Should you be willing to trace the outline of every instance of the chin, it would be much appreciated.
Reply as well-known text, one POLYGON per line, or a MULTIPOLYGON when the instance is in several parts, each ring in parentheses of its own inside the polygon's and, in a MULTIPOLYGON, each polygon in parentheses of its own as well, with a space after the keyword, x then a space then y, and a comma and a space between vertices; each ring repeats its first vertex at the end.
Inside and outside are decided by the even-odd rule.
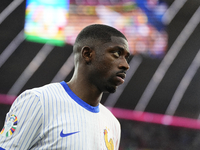
POLYGON ((106 89, 106 93, 115 93, 116 91, 116 87, 112 86, 113 87, 109 86, 109 88, 107 85, 106 89))

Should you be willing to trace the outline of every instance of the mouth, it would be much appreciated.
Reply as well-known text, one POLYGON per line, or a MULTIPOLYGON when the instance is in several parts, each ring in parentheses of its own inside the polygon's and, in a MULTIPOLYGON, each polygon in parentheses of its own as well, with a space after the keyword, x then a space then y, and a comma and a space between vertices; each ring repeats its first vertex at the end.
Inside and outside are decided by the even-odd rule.
POLYGON ((126 74, 124 73, 119 73, 115 76, 117 76, 118 85, 125 83, 124 82, 124 78, 125 80, 126 74))
POLYGON ((117 76, 124 80, 126 76, 126 73, 118 73, 117 76))

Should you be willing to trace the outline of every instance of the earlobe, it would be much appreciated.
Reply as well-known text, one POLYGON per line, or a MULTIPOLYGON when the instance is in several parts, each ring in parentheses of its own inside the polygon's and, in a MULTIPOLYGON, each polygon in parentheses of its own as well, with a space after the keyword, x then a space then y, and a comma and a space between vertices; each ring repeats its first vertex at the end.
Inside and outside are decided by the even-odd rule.
POLYGON ((93 51, 90 47, 86 46, 82 48, 81 53, 83 58, 87 64, 90 64, 92 59, 92 55, 93 51))

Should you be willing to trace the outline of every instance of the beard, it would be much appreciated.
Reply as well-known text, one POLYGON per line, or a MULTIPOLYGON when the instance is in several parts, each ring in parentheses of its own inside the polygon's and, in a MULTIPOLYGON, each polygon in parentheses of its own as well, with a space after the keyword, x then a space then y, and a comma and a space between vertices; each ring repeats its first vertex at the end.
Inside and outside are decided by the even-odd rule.
POLYGON ((109 93, 115 93, 116 91, 116 86, 110 86, 112 85, 108 86, 107 84, 106 89, 106 91, 109 93))
POLYGON ((113 87, 106 87, 107 92, 110 93, 115 93, 116 91, 117 90, 113 87))
POLYGON ((104 92, 109 93, 115 93, 118 86, 116 84, 114 80, 114 76, 116 75, 111 76, 108 80, 105 81, 107 82, 104 84, 105 90, 104 92))

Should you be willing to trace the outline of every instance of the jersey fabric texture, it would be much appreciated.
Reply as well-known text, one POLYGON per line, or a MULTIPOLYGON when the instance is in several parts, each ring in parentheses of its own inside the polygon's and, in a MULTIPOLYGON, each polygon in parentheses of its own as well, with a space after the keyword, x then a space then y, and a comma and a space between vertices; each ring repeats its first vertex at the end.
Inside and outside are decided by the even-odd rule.
POLYGON ((6 116, 5 125, 0 135, 0 149, 13 150, 39 149, 44 150, 57 149, 62 150, 118 150, 119 147, 121 131, 119 122, 107 108, 101 104, 95 107, 91 106, 75 95, 64 81, 60 83, 53 83, 37 88, 25 91, 15 100, 6 116))

